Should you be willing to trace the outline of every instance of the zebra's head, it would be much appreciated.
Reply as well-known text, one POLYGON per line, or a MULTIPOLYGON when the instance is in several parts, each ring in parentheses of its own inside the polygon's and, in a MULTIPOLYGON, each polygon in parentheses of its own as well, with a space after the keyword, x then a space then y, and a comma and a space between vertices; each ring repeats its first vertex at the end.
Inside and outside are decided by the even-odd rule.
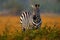
POLYGON ((33 10, 33 14, 32 12, 33 16, 33 24, 37 26, 41 24, 41 22, 40 18, 41 20, 40 15, 40 5, 39 4, 35 4, 34 7, 32 4, 33 10))
POLYGON ((33 15, 40 15, 40 5, 38 4, 34 4, 36 5, 32 5, 33 13, 33 15))
POLYGON ((34 18, 34 20, 38 17, 36 16, 40 17, 40 5, 38 4, 34 4, 36 5, 32 5, 33 10, 32 13, 32 14, 34 18))

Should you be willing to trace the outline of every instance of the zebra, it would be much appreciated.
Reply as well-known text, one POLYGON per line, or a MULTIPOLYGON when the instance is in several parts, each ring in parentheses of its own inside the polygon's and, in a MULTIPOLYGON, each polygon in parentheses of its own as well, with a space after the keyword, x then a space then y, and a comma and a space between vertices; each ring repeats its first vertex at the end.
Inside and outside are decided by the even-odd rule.
POLYGON ((20 17, 20 22, 22 25, 22 29, 24 30, 29 29, 33 29, 33 28, 37 29, 41 26, 42 22, 40 16, 40 8, 39 10, 40 5, 39 4, 35 4, 34 7, 32 4, 33 10, 33 12, 32 13, 25 11, 23 11, 20 17))

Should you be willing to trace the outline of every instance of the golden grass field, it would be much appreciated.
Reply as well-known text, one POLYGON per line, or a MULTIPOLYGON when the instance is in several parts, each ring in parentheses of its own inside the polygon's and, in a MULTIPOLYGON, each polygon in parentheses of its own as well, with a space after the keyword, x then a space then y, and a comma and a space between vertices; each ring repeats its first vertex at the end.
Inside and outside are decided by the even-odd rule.
MULTIPOLYGON (((21 26, 19 21, 19 19, 20 21, 19 16, 0 16, 0 34, 4 33, 2 32, 5 31, 5 27, 8 27, 9 33, 9 34, 14 33, 17 29, 20 33, 21 29, 21 26)), ((55 25, 55 23, 57 27, 60 28, 60 16, 55 15, 51 15, 47 14, 48 15, 42 14, 41 13, 42 24, 42 28, 46 23, 46 25, 51 26, 55 25)))

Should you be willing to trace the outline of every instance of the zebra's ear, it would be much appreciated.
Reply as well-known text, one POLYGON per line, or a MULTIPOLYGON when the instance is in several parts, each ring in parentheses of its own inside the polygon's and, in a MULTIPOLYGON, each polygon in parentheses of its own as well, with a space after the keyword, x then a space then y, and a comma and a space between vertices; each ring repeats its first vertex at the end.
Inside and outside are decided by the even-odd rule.
POLYGON ((34 5, 31 5, 32 8, 35 8, 34 5))

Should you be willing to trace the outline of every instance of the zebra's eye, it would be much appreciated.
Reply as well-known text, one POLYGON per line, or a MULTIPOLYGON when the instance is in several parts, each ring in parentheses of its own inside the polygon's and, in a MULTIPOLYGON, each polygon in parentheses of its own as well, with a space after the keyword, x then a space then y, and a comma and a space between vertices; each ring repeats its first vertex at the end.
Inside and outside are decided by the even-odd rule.
POLYGON ((39 4, 35 4, 35 7, 39 7, 40 5, 39 4))
POLYGON ((40 6, 39 4, 38 7, 40 6))
POLYGON ((37 4, 34 6, 37 7, 37 4))

